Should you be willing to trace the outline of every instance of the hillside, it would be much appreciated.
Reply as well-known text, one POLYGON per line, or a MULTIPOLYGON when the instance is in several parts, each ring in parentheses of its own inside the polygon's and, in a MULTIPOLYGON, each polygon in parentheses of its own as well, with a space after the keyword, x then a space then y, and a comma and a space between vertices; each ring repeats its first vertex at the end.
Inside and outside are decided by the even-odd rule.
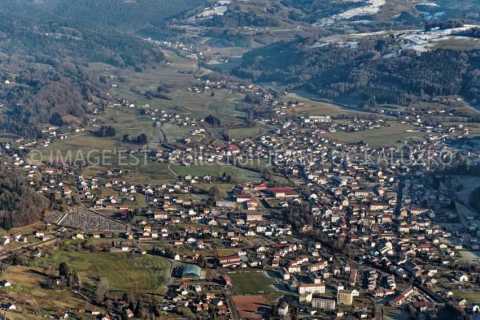
POLYGON ((56 0, 42 0, 38 1, 24 0, 5 0, 1 3, 3 8, 8 8, 12 11, 26 15, 30 17, 49 18, 57 21, 62 20, 81 25, 89 28, 102 27, 106 27, 123 31, 132 31, 150 25, 160 25, 164 23, 167 18, 171 18, 183 12, 194 8, 202 4, 206 3, 206 0, 177 0, 173 1, 165 0, 104 0, 100 1, 96 0, 78 0, 74 1, 56 0))
POLYGON ((159 26, 164 23, 164 19, 175 15, 196 5, 202 1, 155 1, 151 0, 137 1, 92 1, 88 0, 76 1, 50 0, 41 1, 19 0, 5 0, 0 8, 0 103, 5 107, 0 110, 0 131, 21 136, 35 137, 40 135, 41 126, 49 123, 57 125, 63 124, 65 118, 79 122, 84 120, 84 116, 94 108, 102 106, 107 100, 105 83, 95 75, 90 74, 87 66, 92 63, 104 63, 120 68, 131 68, 140 73, 145 67, 160 63, 165 59, 160 49, 149 43, 131 31, 149 26, 155 23, 159 26), (52 117, 57 120, 52 122, 52 117))
MULTIPOLYGON (((480 63, 480 49, 473 45, 471 50, 452 50, 443 48, 438 44, 443 44, 447 41, 443 38, 431 43, 411 43, 407 41, 409 36, 414 39, 417 34, 405 35, 396 34, 350 39, 326 39, 304 38, 288 42, 281 42, 262 48, 254 50, 244 55, 241 66, 233 70, 236 75, 265 83, 276 83, 290 89, 303 90, 318 97, 332 100, 357 107, 373 103, 387 103, 405 105, 420 100, 430 100, 440 96, 459 95, 473 104, 479 105, 480 84, 478 78, 480 63)), ((434 38, 433 33, 418 32, 418 37, 427 35, 434 38)), ((476 39, 467 37, 472 43, 476 43, 476 39)))
POLYGON ((0 168, 0 226, 7 229, 27 225, 39 220, 48 206, 48 201, 42 196, 29 189, 24 179, 16 172, 6 168, 0 168))

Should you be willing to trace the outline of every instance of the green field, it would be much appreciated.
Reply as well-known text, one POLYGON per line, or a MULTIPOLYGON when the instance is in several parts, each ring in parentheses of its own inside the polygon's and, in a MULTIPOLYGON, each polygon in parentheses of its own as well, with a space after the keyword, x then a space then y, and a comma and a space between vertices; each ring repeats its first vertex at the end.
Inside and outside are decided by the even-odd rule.
POLYGON ((107 73, 112 74, 124 80, 117 83, 118 87, 112 90, 112 95, 119 98, 126 98, 138 106, 142 106, 147 104, 154 108, 173 111, 177 113, 192 116, 200 119, 206 117, 209 113, 220 119, 224 124, 235 125, 242 124, 244 113, 236 110, 237 103, 242 100, 242 95, 238 93, 222 89, 216 89, 213 97, 210 91, 199 93, 188 92, 187 88, 200 84, 196 77, 209 71, 198 67, 195 61, 180 57, 171 51, 165 51, 169 64, 156 69, 152 68, 146 69, 142 73, 134 72, 127 70, 112 70, 96 65, 90 66, 97 72, 102 71, 98 69, 108 70, 107 73), (160 84, 169 88, 167 95, 171 99, 169 100, 158 98, 147 99, 142 93, 149 91, 155 91, 160 84))
POLYGON ((230 138, 235 139, 240 139, 249 138, 253 139, 262 135, 267 132, 268 128, 262 125, 256 125, 252 127, 238 128, 236 128, 228 130, 228 134, 230 138))
MULTIPOLYGON (((173 180, 178 176, 207 176, 220 177, 224 174, 231 176, 233 183, 238 183, 261 180, 261 175, 257 172, 225 164, 210 164, 186 166, 178 165, 171 165, 169 170, 168 164, 151 161, 148 161, 144 155, 140 154, 130 156, 126 153, 131 147, 113 138, 99 138, 87 135, 78 135, 65 140, 55 142, 46 148, 36 150, 30 153, 29 162, 36 163, 43 161, 70 161, 78 163, 85 161, 89 164, 84 170, 83 174, 88 177, 98 176, 98 174, 114 167, 121 167, 125 173, 124 180, 131 182, 140 183, 161 184, 173 180)), ((166 132, 170 139, 174 137, 179 139, 182 135, 181 129, 170 128, 166 132), (173 135, 172 130, 177 130, 173 135)))
POLYGON ((111 290, 126 292, 153 293, 160 293, 164 292, 166 282, 169 280, 171 266, 170 262, 160 257, 146 255, 142 256, 132 256, 122 253, 95 253, 71 251, 57 250, 50 256, 34 261, 35 266, 44 267, 52 266, 57 267, 61 262, 66 262, 71 269, 78 272, 82 282, 92 283, 100 278, 106 279, 111 290))
POLYGON ((252 181, 257 181, 262 179, 259 174, 253 171, 248 170, 229 165, 213 164, 211 165, 202 165, 182 166, 176 165, 171 168, 180 176, 185 176, 189 175, 196 176, 207 176, 220 177, 224 174, 231 176, 233 182, 239 183, 243 182, 252 181))
MULTIPOLYGON (((83 159, 93 161, 99 157, 101 152, 105 151, 110 155, 120 151, 124 151, 130 149, 137 149, 141 146, 124 143, 122 141, 123 135, 137 136, 143 133, 147 135, 149 143, 158 144, 160 140, 160 131, 153 127, 153 121, 146 117, 138 116, 134 110, 109 108, 101 115, 97 119, 99 124, 111 126, 117 131, 115 137, 97 137, 87 132, 72 135, 64 140, 58 140, 51 144, 46 148, 40 148, 30 153, 30 161, 68 160, 79 161, 83 159)), ((97 129, 93 126, 92 131, 97 129)))
POLYGON ((65 140, 59 140, 51 144, 46 148, 37 149, 29 153, 28 160, 32 162, 51 161, 79 161, 88 159, 93 161, 99 159, 101 152, 105 150, 109 152, 123 149, 120 143, 111 139, 103 138, 99 138, 89 135, 83 134, 70 137, 65 140))
POLYGON ((338 105, 331 103, 322 101, 318 101, 313 98, 311 99, 309 98, 309 94, 305 92, 299 92, 297 93, 290 93, 287 97, 291 100, 297 101, 304 104, 296 106, 292 111, 296 113, 310 116, 325 115, 335 116, 348 114, 349 115, 357 115, 362 114, 366 115, 370 113, 359 110, 348 109, 338 105))
POLYGON ((116 141, 121 142, 124 135, 137 136, 143 133, 148 136, 148 141, 153 143, 158 142, 159 132, 157 128, 154 128, 152 119, 146 116, 140 116, 135 109, 119 108, 107 108, 105 112, 97 119, 107 125, 114 127, 116 131, 116 136, 113 138, 109 138, 116 141))
POLYGON ((336 141, 343 143, 352 143, 365 142, 374 147, 379 147, 389 145, 396 145, 410 139, 421 139, 425 135, 420 132, 414 132, 414 127, 396 122, 389 122, 389 126, 375 129, 356 132, 336 132, 327 134, 328 137, 336 141), (412 132, 407 132, 407 130, 412 130, 412 132))
POLYGON ((233 284, 233 290, 234 294, 239 295, 246 295, 267 293, 271 293, 275 291, 273 287, 273 281, 266 276, 263 272, 249 271, 243 272, 237 272, 227 274, 231 277, 233 284))
POLYGON ((178 140, 183 138, 188 135, 188 134, 192 128, 190 127, 186 127, 182 126, 182 127, 170 123, 166 123, 161 126, 161 127, 167 138, 169 143, 174 143, 178 140))
MULTIPOLYGON (((167 164, 150 161, 143 162, 144 157, 139 157, 132 160, 131 165, 121 166, 122 170, 123 170, 122 179, 129 183, 138 184, 149 184, 156 185, 174 181, 176 177, 168 168, 167 164)), ((85 177, 92 177, 99 176, 106 173, 112 167, 106 167, 93 165, 84 168, 81 174, 85 177)))

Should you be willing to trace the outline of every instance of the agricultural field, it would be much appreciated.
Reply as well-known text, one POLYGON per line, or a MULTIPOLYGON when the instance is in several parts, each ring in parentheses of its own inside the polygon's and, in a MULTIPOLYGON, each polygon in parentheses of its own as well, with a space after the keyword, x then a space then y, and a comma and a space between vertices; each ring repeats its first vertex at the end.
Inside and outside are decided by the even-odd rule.
MULTIPOLYGON (((134 136, 144 133, 148 136, 149 146, 158 145, 161 139, 161 134, 158 129, 154 128, 151 121, 137 116, 134 111, 126 110, 116 110, 108 109, 101 119, 103 124, 116 128, 116 137, 96 137, 88 133, 83 133, 71 136, 64 140, 58 140, 46 147, 39 148, 31 152, 28 160, 33 163, 38 163, 44 161, 71 161, 78 162, 85 161, 90 165, 84 168, 83 173, 86 177, 91 177, 112 168, 118 167, 124 169, 127 181, 145 183, 165 182, 175 178, 172 172, 168 170, 167 165, 146 160, 146 156, 141 154, 133 155, 128 155, 127 150, 136 150, 143 147, 122 142, 122 138, 125 133, 134 136)), ((165 132, 170 140, 182 137, 189 130, 171 125, 167 125, 165 132)))
POLYGON ((111 139, 99 138, 85 134, 68 137, 66 140, 59 140, 51 144, 45 148, 35 150, 29 154, 29 161, 33 162, 50 161, 59 161, 66 160, 77 161, 86 160, 86 158, 95 159, 97 160, 103 150, 111 151, 120 149, 121 145, 122 144, 111 139))
POLYGON ((107 108, 103 114, 97 118, 97 121, 105 125, 113 127, 115 129, 116 133, 115 137, 103 138, 101 139, 107 140, 111 139, 120 144, 124 135, 137 136, 141 134, 146 134, 148 138, 149 144, 155 145, 159 143, 161 135, 158 129, 154 127, 153 120, 145 116, 141 116, 137 114, 137 110, 133 109, 121 108, 118 109, 114 108, 107 108))
POLYGON ((149 162, 138 166, 131 167, 128 171, 124 177, 125 180, 131 182, 147 184, 159 184, 174 180, 177 177, 167 164, 163 163, 153 162, 149 162))
MULTIPOLYGON (((165 123, 159 128, 154 126, 154 120, 147 116, 143 116, 139 114, 138 109, 132 108, 107 108, 106 111, 97 118, 97 122, 107 126, 111 126, 115 129, 116 133, 115 137, 105 138, 103 139, 111 139, 117 142, 122 142, 123 135, 136 136, 144 133, 148 139, 148 146, 152 147, 156 147, 163 142, 163 133, 165 134, 168 142, 174 142, 187 136, 192 129, 191 127, 185 126, 180 126, 174 123, 165 123)), ((126 144, 123 144, 127 147, 137 147, 126 144)))
POLYGON ((374 147, 379 147, 387 145, 396 145, 410 139, 420 139, 425 136, 423 133, 415 131, 414 127, 396 122, 389 122, 390 126, 389 127, 385 127, 357 132, 339 132, 326 134, 328 137, 336 141, 343 143, 352 143, 365 142, 374 147))
POLYGON ((195 77, 209 73, 210 71, 200 68, 195 61, 181 57, 170 51, 166 51, 169 62, 161 68, 146 69, 141 74, 130 70, 119 70, 97 65, 91 67, 98 72, 104 72, 111 73, 114 79, 118 79, 111 91, 112 96, 119 98, 126 98, 138 106, 148 105, 161 110, 169 110, 199 118, 203 118, 209 114, 216 116, 224 123, 231 124, 237 124, 241 123, 240 117, 244 116, 243 112, 236 111, 236 105, 242 98, 241 94, 227 90, 216 90, 213 96, 210 91, 199 93, 188 92, 188 88, 200 83, 195 77), (146 98, 144 93, 148 91, 156 91, 159 86, 166 88, 164 94, 169 99, 153 98, 146 98))
POLYGON ((232 255, 237 254, 239 250, 238 249, 228 248, 225 248, 221 249, 217 249, 215 253, 217 257, 224 257, 232 255))
MULTIPOLYGON (((90 165, 84 169, 84 175, 88 177, 94 176, 106 169, 105 165, 100 162, 101 152, 106 152, 109 160, 108 167, 122 167, 126 173, 125 180, 130 182, 159 184, 185 175, 202 176, 208 175, 218 177, 224 173, 233 177, 238 183, 254 179, 259 179, 259 175, 252 171, 225 165, 201 165, 188 167, 180 166, 170 166, 166 164, 149 161, 126 155, 126 150, 136 150, 142 146, 122 142, 123 135, 137 136, 142 133, 147 135, 150 147, 158 147, 165 133, 168 142, 175 142, 186 136, 192 128, 182 127, 172 123, 164 123, 160 129, 153 126, 153 120, 145 116, 140 116, 136 109, 120 108, 107 108, 104 112, 96 116, 96 126, 104 125, 114 127, 117 134, 113 137, 98 137, 86 132, 70 136, 63 140, 58 140, 46 147, 35 150, 30 154, 30 162, 35 163, 43 161, 87 161, 90 165)), ((200 117, 210 113, 216 116, 223 121, 240 121, 242 114, 234 111, 234 105, 222 104, 215 100, 207 106, 197 104, 202 102, 196 97, 191 97, 191 101, 181 108, 184 112, 193 114, 200 117)), ((234 138, 240 139, 249 136, 256 136, 262 134, 268 129, 258 125, 251 128, 241 128, 231 129, 229 133, 234 138)), ((213 100, 209 97, 205 97, 205 101, 213 100)), ((221 100, 221 94, 217 94, 221 100)))
POLYGON ((109 285, 110 290, 124 292, 147 293, 163 293, 170 276, 171 270, 171 265, 169 261, 161 257, 145 255, 143 256, 134 256, 123 253, 96 253, 73 251, 58 250, 51 255, 37 260, 33 262, 35 266, 46 268, 50 266, 57 267, 61 262, 66 262, 72 270, 78 272, 82 283, 94 283, 98 279, 105 279, 109 285))
POLYGON ((124 170, 125 174, 125 180, 134 183, 163 183, 175 179, 176 175, 164 164, 147 160, 146 155, 141 153, 133 155, 129 155, 126 151, 139 148, 139 146, 133 147, 111 138, 100 138, 88 135, 78 135, 65 140, 60 140, 53 143, 46 148, 35 150, 29 154, 29 162, 34 163, 53 161, 72 161, 78 163, 85 162, 89 165, 83 168, 83 176, 90 177, 98 176, 99 173, 105 173, 107 169, 120 168, 124 170))
MULTIPOLYGON (((123 171, 122 179, 131 184, 162 184, 174 180, 176 176, 168 168, 167 164, 149 161, 145 163, 141 163, 138 165, 133 165, 125 167, 122 167, 123 171)), ((105 173, 109 169, 106 167, 92 165, 84 168, 81 174, 85 177, 94 177, 105 173)))
MULTIPOLYGON (((153 127, 153 121, 145 117, 138 116, 135 111, 124 109, 120 110, 108 108, 103 114, 96 119, 98 124, 112 126, 115 130, 117 134, 113 137, 97 137, 88 132, 84 132, 72 135, 63 140, 58 140, 54 142, 46 147, 38 148, 30 153, 30 161, 36 162, 40 161, 65 160, 81 161, 82 160, 96 160, 100 156, 102 152, 108 152, 109 155, 114 155, 119 152, 131 149, 138 149, 139 145, 134 145, 122 142, 122 137, 125 135, 137 136, 143 133, 147 135, 148 139, 152 144, 159 143, 161 137, 159 130, 153 127)), ((97 128, 93 127, 90 129, 94 130, 97 128)))
POLYGON ((191 127, 183 126, 179 126, 175 124, 166 123, 161 126, 161 130, 165 133, 166 138, 170 143, 174 143, 188 135, 190 131, 192 128, 191 127))

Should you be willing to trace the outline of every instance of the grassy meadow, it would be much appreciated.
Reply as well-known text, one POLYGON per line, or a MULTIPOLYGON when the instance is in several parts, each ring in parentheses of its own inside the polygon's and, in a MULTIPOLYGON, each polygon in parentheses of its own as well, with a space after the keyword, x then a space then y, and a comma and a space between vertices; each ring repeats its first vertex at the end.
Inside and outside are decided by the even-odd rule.
POLYGON ((67 263, 71 269, 77 271, 82 282, 94 284, 99 279, 105 279, 109 285, 110 290, 125 292, 148 293, 163 293, 165 289, 165 285, 170 276, 171 266, 169 261, 161 257, 145 255, 143 256, 136 256, 125 253, 96 253, 73 251, 58 250, 51 255, 34 261, 35 266, 40 267, 57 266, 63 262, 67 263))

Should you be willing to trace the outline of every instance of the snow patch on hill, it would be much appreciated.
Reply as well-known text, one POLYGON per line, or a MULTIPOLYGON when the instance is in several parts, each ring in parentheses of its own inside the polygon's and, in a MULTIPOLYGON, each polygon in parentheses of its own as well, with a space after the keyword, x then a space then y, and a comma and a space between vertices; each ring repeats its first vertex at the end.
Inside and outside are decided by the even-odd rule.
POLYGON ((361 7, 348 10, 335 16, 334 17, 334 18, 339 19, 350 19, 357 16, 369 15, 373 15, 377 14, 380 10, 380 8, 386 4, 386 0, 367 0, 366 5, 361 7))

